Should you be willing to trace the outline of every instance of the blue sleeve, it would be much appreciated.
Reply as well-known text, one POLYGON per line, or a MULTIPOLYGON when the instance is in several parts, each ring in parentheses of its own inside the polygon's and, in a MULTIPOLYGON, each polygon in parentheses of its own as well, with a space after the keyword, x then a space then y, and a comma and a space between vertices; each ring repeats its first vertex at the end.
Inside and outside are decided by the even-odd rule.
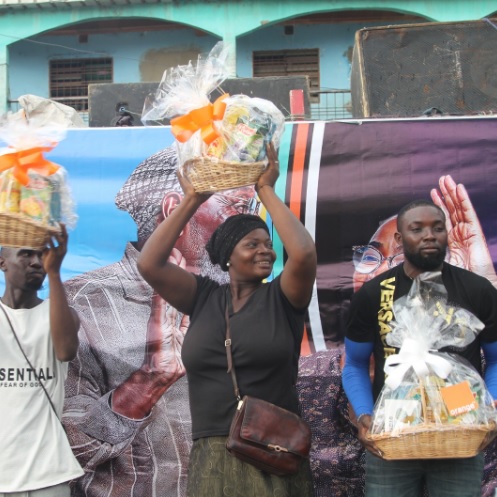
POLYGON ((482 342, 481 345, 485 359, 486 366, 485 375, 485 382, 488 389, 494 400, 497 400, 497 341, 489 343, 487 342, 482 342))
POLYGON ((363 414, 372 414, 374 405, 372 389, 372 385, 369 373, 370 358, 373 351, 374 342, 355 342, 345 337, 345 365, 342 374, 342 382, 346 395, 354 410, 356 416, 363 414))

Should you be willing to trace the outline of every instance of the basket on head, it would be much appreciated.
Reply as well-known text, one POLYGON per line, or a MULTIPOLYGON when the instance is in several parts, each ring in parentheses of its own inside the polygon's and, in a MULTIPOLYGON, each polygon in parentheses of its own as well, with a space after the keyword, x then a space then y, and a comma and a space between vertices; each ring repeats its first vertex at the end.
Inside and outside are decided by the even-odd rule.
POLYGON ((46 247, 50 237, 60 231, 58 227, 44 225, 17 213, 10 213, 0 212, 0 246, 13 247, 23 247, 35 249, 42 249, 46 247))
POLYGON ((215 158, 214 157, 196 157, 185 162, 182 167, 182 171, 192 184, 196 192, 203 193, 210 193, 250 185, 254 185, 266 167, 266 162, 262 161, 250 163, 243 163, 232 161, 225 161, 215 158))

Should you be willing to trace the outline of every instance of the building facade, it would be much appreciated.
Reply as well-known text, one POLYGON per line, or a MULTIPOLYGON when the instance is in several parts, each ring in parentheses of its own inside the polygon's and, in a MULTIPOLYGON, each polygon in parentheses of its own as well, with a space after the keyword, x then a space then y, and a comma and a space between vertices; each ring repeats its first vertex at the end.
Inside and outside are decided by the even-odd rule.
POLYGON ((99 83, 134 83, 159 81, 166 68, 194 60, 198 54, 208 52, 220 39, 231 46, 229 70, 232 77, 241 77, 309 75, 311 95, 311 119, 333 119, 350 117, 350 67, 355 31, 365 27, 410 23, 466 21, 491 17, 497 12, 497 0, 434 0, 429 2, 412 0, 330 0, 286 1, 255 0, 248 2, 221 0, 60 0, 0 0, 0 111, 17 110, 19 96, 29 94, 53 99, 74 107, 84 116, 88 108, 88 85, 99 83))

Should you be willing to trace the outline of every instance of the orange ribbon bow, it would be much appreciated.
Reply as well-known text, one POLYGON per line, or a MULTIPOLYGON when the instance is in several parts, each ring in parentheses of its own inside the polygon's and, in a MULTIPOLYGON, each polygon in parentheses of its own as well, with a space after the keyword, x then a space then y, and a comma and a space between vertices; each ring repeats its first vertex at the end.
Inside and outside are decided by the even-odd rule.
POLYGON ((28 170, 33 170, 45 176, 52 175, 61 167, 52 162, 47 160, 43 157, 43 152, 51 151, 54 147, 33 147, 35 148, 26 149, 5 154, 0 156, 0 172, 13 168, 13 175, 15 179, 25 186, 27 186, 29 182, 28 170))
POLYGON ((189 140, 196 131, 201 130, 201 136, 203 141, 208 145, 212 143, 220 134, 214 127, 214 121, 223 119, 227 103, 223 102, 225 98, 229 97, 229 94, 223 94, 216 101, 198 109, 194 109, 187 114, 178 117, 171 120, 171 130, 173 134, 179 142, 184 143, 189 140))

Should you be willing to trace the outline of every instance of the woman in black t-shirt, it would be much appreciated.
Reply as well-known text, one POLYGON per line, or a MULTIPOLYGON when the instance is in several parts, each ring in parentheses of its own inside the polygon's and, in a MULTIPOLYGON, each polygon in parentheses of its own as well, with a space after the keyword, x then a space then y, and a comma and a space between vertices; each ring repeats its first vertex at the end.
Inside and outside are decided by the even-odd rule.
POLYGON ((267 474, 229 455, 225 446, 231 420, 235 414, 236 402, 230 375, 226 373, 227 363, 224 342, 226 328, 225 309, 229 309, 233 346, 233 357, 241 393, 265 399, 291 411, 298 412, 297 396, 295 391, 300 343, 302 338, 305 312, 310 301, 316 273, 316 253, 313 240, 305 228, 275 193, 273 187, 279 175, 277 155, 272 144, 268 148, 269 164, 254 186, 269 214, 288 255, 282 274, 269 283, 263 283, 271 274, 276 257, 267 225, 257 216, 243 214, 229 218, 217 228, 206 247, 212 262, 229 273, 229 285, 221 285, 208 278, 195 275, 168 261, 176 241, 197 209, 210 195, 197 193, 186 179, 179 176, 184 195, 180 204, 149 238, 142 250, 138 263, 138 270, 160 296, 180 311, 190 316, 190 327, 186 335, 182 354, 188 375, 192 418, 193 444, 189 466, 188 497, 273 497, 311 497, 313 493, 309 464, 305 464, 297 475, 281 477, 267 474))

